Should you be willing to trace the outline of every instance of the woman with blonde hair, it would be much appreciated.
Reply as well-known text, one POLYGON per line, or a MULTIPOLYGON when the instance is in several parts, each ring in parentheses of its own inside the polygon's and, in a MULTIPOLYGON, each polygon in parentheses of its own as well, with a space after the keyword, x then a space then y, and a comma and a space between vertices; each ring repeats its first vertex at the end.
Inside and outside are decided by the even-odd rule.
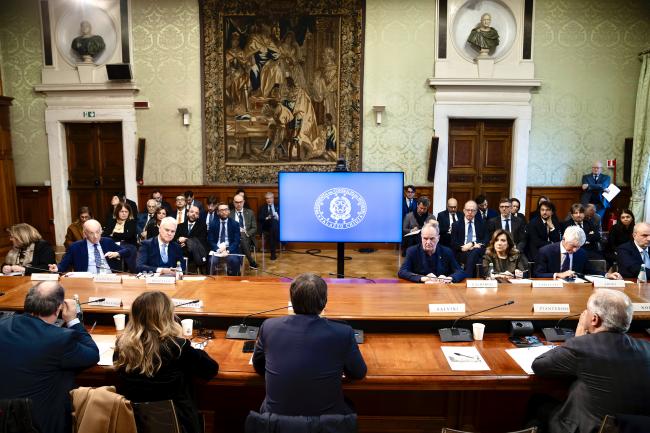
POLYGON ((194 376, 208 380, 218 373, 218 363, 201 350, 192 347, 189 340, 183 338, 181 326, 175 321, 174 306, 171 299, 161 291, 151 291, 140 294, 133 302, 128 322, 123 333, 118 338, 116 343, 115 364, 118 374, 118 391, 130 400, 136 402, 173 400, 182 433, 196 433, 203 431, 196 403, 192 399, 192 384, 194 376))
POLYGON ((43 239, 37 230, 31 225, 24 223, 18 223, 8 228, 9 239, 13 246, 6 255, 2 269, 3 274, 21 273, 25 275, 30 275, 34 272, 48 272, 48 265, 56 263, 55 254, 53 249, 49 243, 43 239))
POLYGON ((495 276, 500 276, 522 278, 524 272, 528 270, 529 264, 525 256, 518 251, 509 232, 503 229, 498 229, 493 234, 484 254, 482 265, 484 277, 490 277, 489 272, 490 264, 492 264, 495 276))

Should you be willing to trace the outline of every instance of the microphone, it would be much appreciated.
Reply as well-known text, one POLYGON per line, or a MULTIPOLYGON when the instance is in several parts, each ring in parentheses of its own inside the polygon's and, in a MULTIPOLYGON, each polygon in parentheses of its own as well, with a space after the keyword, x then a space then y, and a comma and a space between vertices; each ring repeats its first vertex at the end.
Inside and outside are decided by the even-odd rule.
POLYGON ((285 305, 285 306, 277 308, 252 313, 244 317, 239 325, 234 325, 229 327, 226 334, 226 339, 254 340, 256 340, 259 332, 259 327, 251 326, 246 326, 246 320, 251 317, 257 315, 289 308, 289 305, 285 305))
POLYGON ((84 305, 92 303, 97 303, 105 301, 105 298, 100 298, 92 301, 82 302, 81 302, 77 305, 84 305))
POLYGON ((359 276, 345 275, 343 274, 330 272, 328 275, 333 276, 337 278, 342 278, 359 279, 368 281, 376 284, 376 281, 365 276, 359 276))
POLYGON ((578 313, 576 314, 568 315, 559 319, 554 328, 543 328, 542 331, 546 340, 549 342, 565 341, 575 336, 575 330, 567 328, 559 328, 560 323, 566 319, 573 317, 579 316, 583 313, 578 313))
POLYGON ((201 302, 200 301, 200 299, 197 299, 193 300, 178 304, 179 305, 175 305, 175 308, 182 307, 182 306, 192 304, 201 302))
POLYGON ((458 321, 477 314, 512 304, 516 301, 510 300, 504 303, 460 317, 455 320, 450 328, 442 328, 438 330, 440 336, 441 342, 467 342, 472 341, 473 336, 470 330, 465 328, 456 328, 455 326, 458 321))

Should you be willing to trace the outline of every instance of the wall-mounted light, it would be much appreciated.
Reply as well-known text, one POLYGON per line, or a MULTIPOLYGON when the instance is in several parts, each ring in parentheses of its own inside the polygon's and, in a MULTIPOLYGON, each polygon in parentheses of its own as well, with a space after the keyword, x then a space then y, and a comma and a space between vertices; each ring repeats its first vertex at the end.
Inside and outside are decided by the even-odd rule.
POLYGON ((182 114, 183 121, 183 125, 185 126, 189 126, 190 124, 190 113, 189 108, 185 107, 181 107, 177 109, 179 113, 182 114))
POLYGON ((385 110, 385 106, 381 105, 376 105, 372 107, 375 114, 376 122, 377 126, 381 125, 382 121, 382 114, 385 110))

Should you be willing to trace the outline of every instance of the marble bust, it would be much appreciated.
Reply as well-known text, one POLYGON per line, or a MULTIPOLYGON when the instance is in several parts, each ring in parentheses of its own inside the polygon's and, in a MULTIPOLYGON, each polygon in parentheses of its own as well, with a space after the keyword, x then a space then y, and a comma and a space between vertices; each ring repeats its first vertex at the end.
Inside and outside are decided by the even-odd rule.
POLYGON ((82 21, 80 24, 80 35, 73 39, 71 46, 72 50, 77 53, 84 63, 93 63, 94 58, 98 56, 105 48, 105 43, 102 37, 98 35, 93 35, 91 24, 87 21, 82 21))
POLYGON ((479 25, 472 29, 467 40, 468 43, 479 52, 479 56, 487 56, 489 52, 495 49, 499 44, 499 35, 496 29, 490 26, 491 22, 491 18, 490 14, 486 13, 481 16, 481 21, 479 25))

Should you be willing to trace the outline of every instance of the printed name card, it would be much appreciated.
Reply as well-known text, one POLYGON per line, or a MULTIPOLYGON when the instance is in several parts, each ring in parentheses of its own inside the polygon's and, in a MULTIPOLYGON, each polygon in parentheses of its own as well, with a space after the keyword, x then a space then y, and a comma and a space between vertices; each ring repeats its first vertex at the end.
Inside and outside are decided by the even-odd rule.
POLYGON ((429 313, 432 314, 461 313, 465 313, 465 306, 464 302, 459 304, 429 304, 429 313))
POLYGON ((122 278, 120 275, 116 274, 98 274, 94 276, 94 282, 97 283, 118 283, 118 284, 122 282, 122 278))
POLYGON ((58 281, 59 277, 59 275, 55 273, 32 273, 31 276, 31 280, 34 281, 58 281))
POLYGON ((594 280, 593 278, 593 283, 594 287, 595 287, 602 288, 600 287, 609 288, 625 288, 626 281, 622 280, 613 280, 601 278, 595 278, 594 280))
POLYGON ((495 280, 489 280, 473 279, 469 279, 467 280, 466 281, 466 287, 469 288, 497 288, 499 283, 495 280))
POLYGON ((92 306, 113 307, 122 307, 122 302, 121 298, 111 298, 93 297, 89 297, 89 301, 88 305, 92 306), (100 299, 104 299, 103 301, 95 302, 100 299))
POLYGON ((569 304, 533 304, 533 313, 570 313, 570 308, 569 304))
POLYGON ((176 280, 174 276, 147 276, 145 280, 146 284, 175 284, 176 280))
POLYGON ((190 299, 184 299, 172 298, 172 302, 173 302, 175 306, 181 306, 178 308, 194 308, 198 309, 203 308, 203 304, 201 300, 197 302, 191 302, 194 300, 190 299), (185 305, 180 305, 180 304, 184 304, 185 305))
POLYGON ((532 288, 562 288, 563 286, 563 280, 534 280, 532 283, 532 288))
POLYGON ((633 311, 636 312, 650 312, 650 303, 633 303, 633 311))

